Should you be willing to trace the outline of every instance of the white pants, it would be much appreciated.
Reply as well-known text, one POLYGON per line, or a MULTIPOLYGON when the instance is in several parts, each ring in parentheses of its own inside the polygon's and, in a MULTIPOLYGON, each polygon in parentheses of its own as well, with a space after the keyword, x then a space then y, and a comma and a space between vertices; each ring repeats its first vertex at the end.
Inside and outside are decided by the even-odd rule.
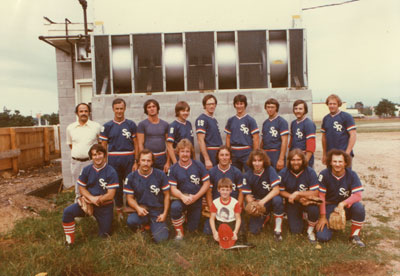
POLYGON ((80 196, 79 189, 77 182, 79 175, 80 175, 83 168, 91 164, 91 160, 85 161, 83 162, 72 159, 71 160, 71 172, 72 182, 75 187, 75 202, 77 202, 77 198, 80 196))

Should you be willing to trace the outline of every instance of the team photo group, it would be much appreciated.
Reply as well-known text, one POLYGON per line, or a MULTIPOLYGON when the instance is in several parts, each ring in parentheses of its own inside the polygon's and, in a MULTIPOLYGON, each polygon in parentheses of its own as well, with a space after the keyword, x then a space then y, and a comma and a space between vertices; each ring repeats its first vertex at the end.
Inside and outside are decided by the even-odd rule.
POLYGON ((308 107, 306 102, 300 99, 293 102, 293 113, 296 119, 289 124, 279 113, 280 102, 272 98, 266 100, 264 106, 267 116, 261 127, 247 112, 247 99, 245 95, 236 95, 232 101, 237 114, 228 119, 223 130, 227 136, 224 142, 216 117, 217 99, 213 94, 207 94, 202 101, 204 112, 197 117, 194 128, 188 118, 190 114, 190 105, 182 100, 175 105, 175 119, 171 124, 159 118, 160 104, 154 99, 147 100, 142 107, 147 118, 137 124, 125 117, 126 101, 117 97, 112 103, 114 118, 102 126, 90 119, 91 107, 83 102, 74 108, 78 120, 67 127, 67 143, 71 150, 71 171, 75 186, 75 203, 64 209, 62 221, 67 247, 74 246, 77 217, 93 216, 97 222, 99 236, 106 237, 111 236, 114 216, 135 232, 148 231, 156 243, 172 238, 182 241, 187 233, 196 231, 210 236, 223 248, 231 248, 236 245, 250 246, 247 241, 247 236, 259 234, 267 223, 273 223, 271 234, 278 243, 284 240, 282 233, 283 220, 287 218, 288 232, 303 235, 310 243, 329 242, 336 230, 345 230, 346 220, 352 220, 349 241, 360 248, 366 246, 360 238, 360 231, 365 219, 365 209, 361 202, 363 187, 357 173, 352 170, 353 147, 356 141, 356 126, 352 116, 340 110, 342 103, 339 97, 333 93, 325 100, 330 112, 324 118, 321 125, 322 163, 327 167, 318 173, 314 169, 314 153, 316 149, 316 125, 307 117, 308 107), (200 156, 198 161, 195 155, 195 134, 200 156))

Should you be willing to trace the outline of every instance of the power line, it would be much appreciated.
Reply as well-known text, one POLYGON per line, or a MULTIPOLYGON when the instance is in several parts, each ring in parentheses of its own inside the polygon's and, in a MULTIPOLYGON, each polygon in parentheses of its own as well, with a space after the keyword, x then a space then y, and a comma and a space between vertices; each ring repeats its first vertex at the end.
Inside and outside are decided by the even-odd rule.
POLYGON ((341 5, 350 3, 359 1, 361 0, 351 0, 344 2, 340 3, 336 3, 323 5, 317 6, 312 7, 302 8, 303 11, 308 10, 314 9, 327 7, 341 5))

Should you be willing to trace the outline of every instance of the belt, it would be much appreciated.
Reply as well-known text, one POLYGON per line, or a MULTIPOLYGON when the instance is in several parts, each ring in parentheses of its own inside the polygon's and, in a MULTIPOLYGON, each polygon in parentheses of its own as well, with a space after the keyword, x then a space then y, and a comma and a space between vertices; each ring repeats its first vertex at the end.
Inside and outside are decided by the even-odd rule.
POLYGON ((84 162, 91 160, 88 158, 78 158, 72 157, 72 159, 77 161, 84 162))
POLYGON ((272 152, 279 151, 278 149, 264 149, 264 151, 268 152, 272 152))
POLYGON ((252 147, 248 146, 231 146, 232 150, 242 150, 249 149, 252 147))

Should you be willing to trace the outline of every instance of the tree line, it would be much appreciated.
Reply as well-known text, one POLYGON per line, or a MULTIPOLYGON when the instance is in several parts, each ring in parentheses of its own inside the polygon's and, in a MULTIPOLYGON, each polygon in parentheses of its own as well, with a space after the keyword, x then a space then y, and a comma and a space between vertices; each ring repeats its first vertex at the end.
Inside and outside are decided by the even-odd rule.
MULTIPOLYGON (((3 107, 3 112, 0 113, 0 127, 8 127, 27 126, 31 126, 38 125, 38 119, 31 116, 25 116, 21 114, 19 110, 16 110, 12 111, 8 109, 5 107, 3 107)), ((53 113, 51 114, 45 114, 41 116, 41 125, 45 125, 47 120, 49 125, 55 125, 59 124, 59 114, 57 113, 53 113)))

